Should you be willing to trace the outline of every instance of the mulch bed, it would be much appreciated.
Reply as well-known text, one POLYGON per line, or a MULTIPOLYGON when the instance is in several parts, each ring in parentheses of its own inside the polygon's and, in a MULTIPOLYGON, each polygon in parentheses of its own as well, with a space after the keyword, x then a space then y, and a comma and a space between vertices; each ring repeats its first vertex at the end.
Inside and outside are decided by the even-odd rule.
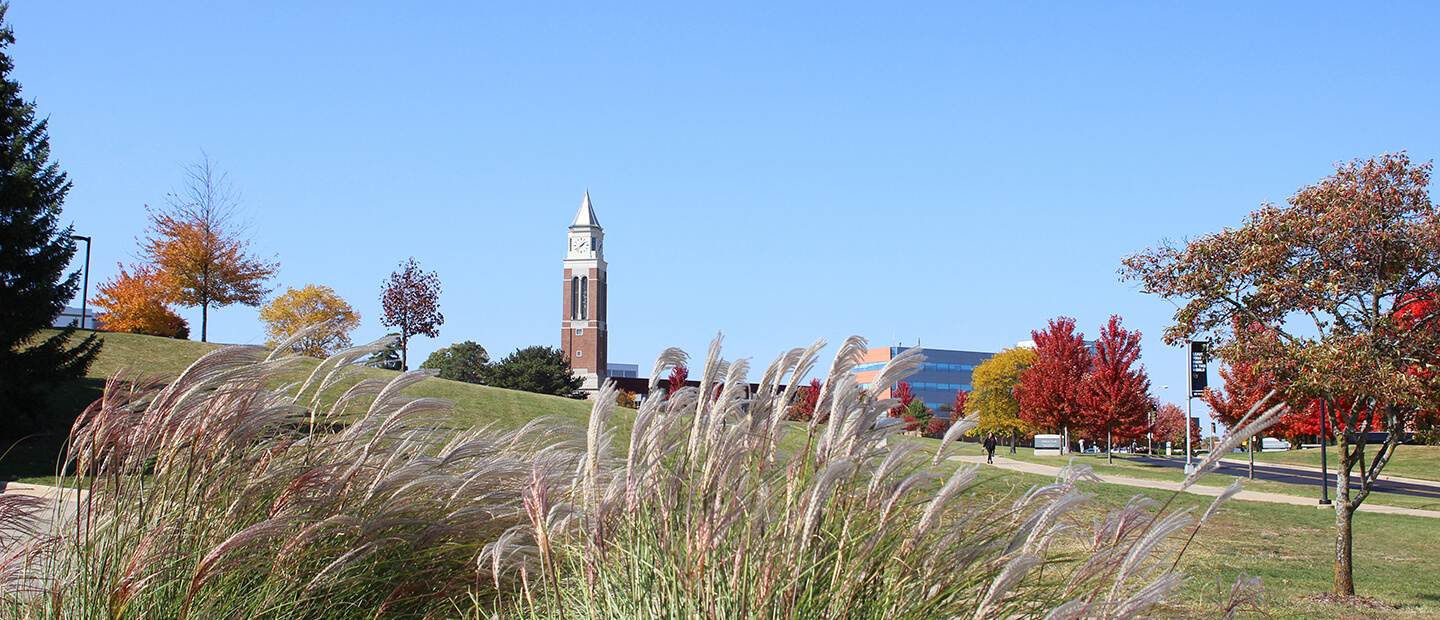
POLYGON ((1361 609, 1390 610, 1398 610, 1399 608, 1384 603, 1374 598, 1352 595, 1347 595, 1326 592, 1304 597, 1307 600, 1327 605, 1343 606, 1361 609))

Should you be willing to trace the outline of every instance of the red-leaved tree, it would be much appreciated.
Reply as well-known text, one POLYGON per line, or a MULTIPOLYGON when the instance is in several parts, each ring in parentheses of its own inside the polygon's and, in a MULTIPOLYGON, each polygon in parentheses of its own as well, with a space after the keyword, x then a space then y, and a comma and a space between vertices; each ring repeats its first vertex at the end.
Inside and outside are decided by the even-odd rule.
MULTIPOLYGON (((1157 408, 1154 434, 1157 441, 1168 442, 1183 449, 1185 442, 1185 411, 1177 405, 1170 403, 1166 403, 1157 408)), ((1190 425, 1191 445, 1198 445, 1201 439, 1201 432, 1197 421, 1192 420, 1190 425)))
POLYGON ((667 398, 672 395, 677 391, 684 388, 688 379, 688 366, 681 364, 672 368, 668 378, 668 385, 666 395, 667 398))
POLYGON ((953 421, 938 417, 934 417, 925 423, 924 435, 931 436, 942 435, 948 431, 953 421))
POLYGON ((1091 365, 1091 355, 1084 343, 1082 334, 1075 332, 1075 321, 1067 316, 1049 320, 1049 327, 1043 331, 1032 331, 1036 355, 1035 363, 1022 373, 1014 394, 1020 406, 1019 417, 1034 429, 1053 432, 1058 432, 1075 424, 1080 412, 1080 386, 1091 365))
POLYGON ((1136 367, 1140 352, 1141 335, 1139 331, 1127 330, 1121 326, 1121 317, 1112 315, 1096 343, 1090 371, 1085 375, 1079 390, 1080 413, 1078 423, 1095 438, 1105 437, 1107 446, 1107 462, 1113 462, 1113 441, 1139 438, 1148 431, 1151 402, 1149 395, 1150 382, 1143 366, 1136 367))
POLYGON ((817 378, 811 380, 809 385, 799 387, 789 408, 787 418, 796 421, 810 421, 814 415, 822 385, 821 381, 817 378))
POLYGON ((903 417, 915 398, 912 391, 909 383, 901 381, 891 391, 891 397, 898 400, 899 404, 888 410, 887 415, 890 417, 903 417))
POLYGON ((390 278, 385 284, 381 294, 382 312, 382 325, 399 329, 402 358, 402 369, 408 370, 408 341, 412 336, 421 335, 432 337, 438 336, 438 327, 444 323, 444 318, 439 309, 440 282, 436 273, 422 271, 412 256, 408 261, 400 263, 401 270, 392 273, 390 278))

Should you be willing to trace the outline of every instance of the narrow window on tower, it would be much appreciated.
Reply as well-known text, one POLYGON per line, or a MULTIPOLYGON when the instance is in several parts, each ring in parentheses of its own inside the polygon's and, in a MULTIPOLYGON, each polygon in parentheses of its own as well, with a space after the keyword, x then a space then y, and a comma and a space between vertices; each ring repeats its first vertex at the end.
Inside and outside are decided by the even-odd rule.
POLYGON ((602 321, 606 321, 607 299, 606 288, 606 279, 603 274, 598 282, 598 293, 597 308, 598 320, 602 321))
POLYGON ((578 319, 578 310, 580 297, 579 288, 579 277, 572 277, 570 301, 571 299, 570 316, 571 320, 575 320, 578 319))
POLYGON ((582 276, 580 279, 580 302, 579 315, 580 320, 588 320, 588 277, 582 276))

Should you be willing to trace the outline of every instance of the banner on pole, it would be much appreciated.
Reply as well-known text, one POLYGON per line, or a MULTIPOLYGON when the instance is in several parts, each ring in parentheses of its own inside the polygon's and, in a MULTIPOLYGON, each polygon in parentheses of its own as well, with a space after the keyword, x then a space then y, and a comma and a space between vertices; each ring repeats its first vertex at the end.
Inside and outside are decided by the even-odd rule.
POLYGON ((1190 387, 1191 395, 1197 397, 1202 395, 1207 386, 1208 341, 1190 341, 1190 387))

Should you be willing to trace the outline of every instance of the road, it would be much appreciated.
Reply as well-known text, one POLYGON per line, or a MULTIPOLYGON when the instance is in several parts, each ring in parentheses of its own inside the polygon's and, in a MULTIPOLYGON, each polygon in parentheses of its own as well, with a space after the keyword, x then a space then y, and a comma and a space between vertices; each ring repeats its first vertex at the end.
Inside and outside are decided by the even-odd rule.
MULTIPOLYGON (((1257 462, 1255 466, 1255 479, 1313 487, 1319 499, 1321 474, 1318 469, 1310 469, 1298 466, 1264 464, 1257 462)), ((1440 503, 1440 482, 1386 479, 1381 478, 1374 483, 1371 491, 1433 499, 1440 503)), ((1184 468, 1184 457, 1126 455, 1127 460, 1148 465, 1184 468)), ((1249 477, 1249 464, 1223 459, 1214 473, 1244 478, 1249 477)), ((1333 500, 1336 481, 1335 469, 1331 466, 1328 477, 1328 487, 1333 500)), ((1356 475, 1351 478, 1351 492, 1358 492, 1361 486, 1356 475)))

